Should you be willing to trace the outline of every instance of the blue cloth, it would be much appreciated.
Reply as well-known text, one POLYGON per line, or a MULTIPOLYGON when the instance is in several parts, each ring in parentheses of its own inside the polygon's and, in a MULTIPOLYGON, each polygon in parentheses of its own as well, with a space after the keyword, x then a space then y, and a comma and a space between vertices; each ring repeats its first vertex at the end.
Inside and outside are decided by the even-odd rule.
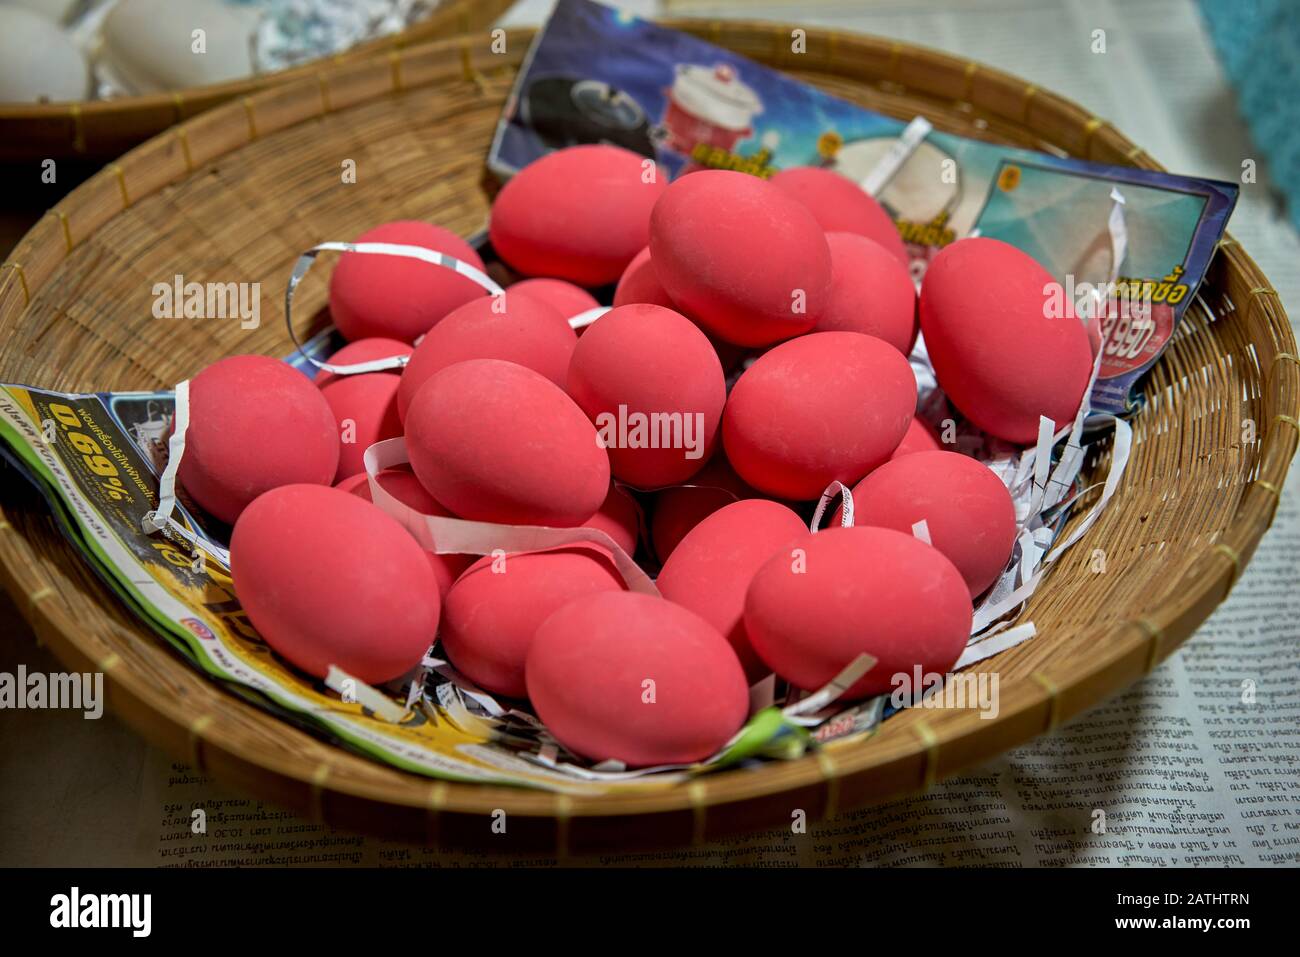
POLYGON ((1290 219, 1300 229, 1300 0, 1199 0, 1199 6, 1221 61, 1236 90, 1239 107, 1253 139, 1268 164, 1273 183, 1286 195, 1290 219))

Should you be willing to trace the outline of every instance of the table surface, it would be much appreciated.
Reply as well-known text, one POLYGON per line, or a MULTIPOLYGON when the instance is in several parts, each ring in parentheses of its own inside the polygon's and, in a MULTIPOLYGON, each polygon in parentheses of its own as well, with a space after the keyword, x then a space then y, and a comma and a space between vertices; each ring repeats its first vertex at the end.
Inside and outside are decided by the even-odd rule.
MULTIPOLYGON (((1300 317, 1300 240, 1280 212, 1262 157, 1256 156, 1202 24, 1190 0, 1058 0, 988 0, 976 3, 953 0, 875 0, 871 2, 709 4, 680 0, 656 3, 640 1, 621 4, 642 15, 742 16, 858 30, 938 48, 1001 67, 1076 100, 1126 133, 1170 169, 1187 174, 1238 181, 1244 158, 1256 158, 1263 171, 1256 183, 1245 185, 1229 228, 1277 287, 1290 315, 1300 317), (1107 31, 1107 53, 1093 54, 1091 42, 1097 29, 1107 31)), ((153 859, 156 822, 141 821, 140 790, 163 760, 112 716, 88 722, 72 711, 10 712, 0 722, 0 821, 0 865, 101 865, 146 863, 153 859)), ((41 647, 11 601, 0 592, 0 672, 61 670, 57 661, 41 647)), ((7 250, 57 196, 11 182, 0 193, 0 250, 7 250)), ((539 23, 552 4, 546 0, 524 0, 501 21, 510 26, 539 23)))

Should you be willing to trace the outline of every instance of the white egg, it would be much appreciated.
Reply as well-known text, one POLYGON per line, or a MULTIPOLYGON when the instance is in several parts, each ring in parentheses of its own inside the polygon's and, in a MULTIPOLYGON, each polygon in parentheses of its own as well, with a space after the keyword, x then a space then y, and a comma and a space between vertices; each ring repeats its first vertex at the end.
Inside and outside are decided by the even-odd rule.
POLYGON ((252 75, 251 40, 257 17, 252 12, 232 8, 214 0, 121 0, 109 13, 102 26, 100 56, 109 77, 135 93, 150 93, 218 83, 252 75))
POLYGON ((90 84, 89 73, 85 59, 69 37, 52 21, 27 9, 7 6, 0 8, 0 102, 68 101, 86 99, 90 84))

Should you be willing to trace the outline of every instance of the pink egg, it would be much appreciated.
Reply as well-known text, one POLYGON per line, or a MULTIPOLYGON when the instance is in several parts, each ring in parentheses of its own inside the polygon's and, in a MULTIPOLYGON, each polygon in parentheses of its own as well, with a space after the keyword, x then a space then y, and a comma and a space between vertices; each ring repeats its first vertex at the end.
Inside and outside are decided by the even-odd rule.
POLYGON ((864 236, 878 243, 905 267, 909 265, 909 256, 897 228, 888 212, 855 182, 833 171, 814 167, 796 167, 778 172, 769 181, 806 206, 826 232, 851 232, 864 236))
POLYGON ((551 152, 525 167, 503 186, 492 207, 488 234, 495 250, 505 262, 523 275, 555 277, 586 286, 598 286, 614 282, 648 240, 650 211, 666 186, 665 178, 649 159, 625 149, 604 144, 576 146, 551 152))
POLYGON ((761 356, 737 381, 728 400, 722 428, 727 459, 740 477, 762 493, 795 500, 817 499, 833 479, 851 485, 887 459, 902 439, 914 412, 917 398, 916 381, 908 361, 896 349, 878 338, 850 332, 816 333, 784 343, 761 356))
POLYGON ((783 191, 754 176, 732 171, 710 170, 687 174, 670 185, 651 216, 650 245, 655 274, 678 308, 718 337, 738 345, 763 346, 809 331, 828 302, 831 282, 831 258, 824 232, 807 209, 783 191))
MULTIPOLYGON (((454 517, 424 489, 413 472, 400 468, 380 470, 375 476, 382 488, 400 502, 422 514, 443 517, 454 517)), ((436 579, 440 596, 444 597, 454 581, 475 561, 477 555, 441 554, 427 550, 425 554, 436 579)), ((363 472, 338 482, 335 487, 356 495, 369 502, 373 501, 367 474, 363 472)))
POLYGON ((707 517, 722 508, 742 499, 755 497, 757 493, 740 479, 730 467, 722 453, 718 451, 705 467, 685 484, 664 489, 656 493, 650 527, 652 543, 656 554, 661 561, 666 561, 684 536, 707 517))
MULTIPOLYGON (((344 365, 355 364, 398 356, 409 356, 413 350, 410 344, 387 338, 372 338, 358 340, 347 344, 329 356, 326 362, 332 365, 344 365)), ((319 370, 315 373, 314 381, 320 388, 342 377, 324 370, 319 370)), ((385 371, 393 375, 399 375, 401 371, 400 367, 385 371)))
POLYGON ((297 483, 328 485, 334 480, 339 461, 340 447, 333 413, 326 399, 307 377, 277 359, 255 354, 227 357, 208 366, 190 381, 190 416, 185 449, 178 473, 179 483, 200 507, 225 523, 233 523, 247 505, 264 492, 279 486, 297 483))
POLYGON ((832 283, 829 303, 817 320, 815 331, 852 331, 875 336, 891 344, 906 356, 911 354, 918 332, 916 316, 917 296, 909 271, 889 252, 872 240, 855 233, 831 232, 826 237, 832 256, 832 283))
POLYGON ((981 594, 997 579, 1011 556, 1017 532, 1015 507, 1003 482, 986 466, 969 456, 947 451, 929 451, 905 456, 881 465, 854 488, 855 524, 891 528, 911 535, 915 524, 925 520, 931 544, 951 560, 966 581, 972 596, 981 594))
POLYGON ((402 434, 402 426, 398 413, 397 398, 400 378, 385 371, 341 376, 321 387, 321 393, 328 403, 336 421, 340 445, 339 462, 334 481, 365 471, 363 456, 369 446, 386 439, 395 438, 402 434))
POLYGON ((529 697, 540 719, 568 750, 594 761, 617 760, 636 767, 701 761, 721 749, 742 726, 748 712, 748 687, 735 653, 718 631, 693 612, 660 598, 632 592, 602 592, 569 602, 546 619, 534 635, 526 658, 526 683, 529 697))
MULTIPOLYGON (((376 254, 347 253, 341 254, 330 281, 329 298, 331 316, 340 333, 351 341, 379 336, 411 343, 459 305, 488 294, 480 285, 452 270, 407 257, 376 254)), ((405 220, 383 224, 360 235, 355 242, 388 243, 423 247, 450 255, 482 271, 485 267, 479 255, 462 239, 450 231, 425 222, 405 220)))
POLYGON ((728 504, 703 520, 683 538, 664 565, 656 582, 662 596, 699 614, 725 636, 737 654, 751 685, 770 672, 750 646, 743 619, 745 597, 752 578, 766 561, 779 552, 788 555, 789 549, 810 536, 807 527, 797 514, 785 506, 769 500, 755 499, 728 504))
POLYGON ((650 248, 647 246, 638 253, 629 264, 618 281, 613 298, 614 307, 636 303, 644 303, 657 305, 676 310, 677 308, 657 278, 650 257, 650 248))
POLYGON ((1071 423, 1082 402, 1093 366, 1087 331, 1070 310, 1066 316, 1052 317, 1053 289, 1060 287, 1051 275, 1031 257, 1008 244, 989 238, 963 239, 943 249, 928 266, 920 298, 921 329, 938 382, 954 405, 979 428, 1007 441, 1029 445, 1037 439, 1040 415, 1053 419, 1058 430, 1071 423))
POLYGON ((650 489, 683 481, 702 468, 713 450, 727 393, 719 359, 702 332, 686 318, 667 308, 646 304, 633 304, 612 309, 587 329, 574 350, 567 377, 567 391, 595 425, 609 452, 611 471, 619 479, 637 488, 650 489))
POLYGON ((458 580, 447 595, 440 638, 453 666, 486 691, 518 698, 526 697, 525 660, 533 637, 541 623, 567 603, 591 594, 622 591, 624 586, 607 552, 595 546, 578 545, 544 551, 483 558, 474 563, 458 580))
POLYGON ((634 555, 638 541, 641 516, 638 506, 630 494, 615 483, 611 483, 609 491, 599 510, 584 523, 584 527, 592 528, 605 532, 629 556, 634 555))
POLYGON ((564 280, 547 278, 533 278, 514 283, 508 289, 509 293, 522 292, 549 305, 556 310, 568 325, 567 320, 579 314, 600 307, 599 301, 584 288, 564 280))
MULTIPOLYGON (((614 307, 638 303, 657 305, 681 312, 659 283, 650 260, 649 247, 641 251, 624 272, 614 293, 613 302, 614 307)), ((745 349, 717 338, 705 327, 696 322, 709 340, 725 372, 735 368, 747 353, 745 349)), ((686 315, 689 320, 696 321, 692 316, 686 315)))
POLYGON ((919 452, 944 450, 944 446, 931 426, 918 415, 909 424, 906 432, 902 440, 890 456, 891 460, 919 452))
POLYGON ((498 359, 517 363, 538 372, 563 388, 577 336, 554 307, 532 296, 511 290, 502 297, 484 297, 470 302, 450 313, 426 335, 414 352, 403 373, 398 395, 398 410, 404 421, 411 402, 420 387, 435 373, 453 364, 470 359, 498 359))
POLYGON ((348 476, 335 483, 333 487, 350 493, 361 494, 369 501, 368 478, 366 473, 362 472, 348 476), (363 493, 359 493, 358 490, 364 487, 367 490, 363 493))
POLYGON ((744 614, 745 627, 752 646, 762 660, 793 686, 810 691, 823 687, 864 651, 876 658, 876 664, 848 689, 842 700, 854 700, 892 691, 892 678, 920 665, 924 672, 947 673, 967 645, 972 618, 972 604, 962 575, 941 552, 910 535, 885 528, 859 527, 822 530, 805 541, 801 558, 779 551, 758 570, 747 592, 744 614))
POLYGON ((302 670, 323 679, 332 664, 364 682, 382 683, 399 677, 417 665, 435 638, 440 615, 437 583, 420 546, 400 524, 373 505, 335 488, 312 485, 287 485, 260 495, 238 518, 231 537, 231 570, 235 591, 252 624, 272 648, 302 670))
POLYGON ((417 392, 410 405, 405 421, 409 459, 417 477, 434 498, 462 518, 499 523, 569 527, 581 525, 596 512, 606 497, 610 479, 608 455, 601 447, 591 422, 564 392, 538 373, 517 364, 493 359, 463 361, 436 372, 417 392))

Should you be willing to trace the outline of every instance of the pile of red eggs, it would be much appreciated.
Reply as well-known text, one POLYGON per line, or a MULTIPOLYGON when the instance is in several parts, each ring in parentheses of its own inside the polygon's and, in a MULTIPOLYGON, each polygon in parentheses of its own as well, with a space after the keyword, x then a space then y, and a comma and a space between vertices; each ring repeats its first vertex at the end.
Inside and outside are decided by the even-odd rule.
MULTIPOLYGON (((342 254, 330 283, 330 314, 348 343, 332 364, 409 354, 404 369, 309 379, 274 358, 241 355, 219 361, 194 377, 181 485, 204 510, 234 526, 230 546, 235 589, 249 618, 270 646, 299 668, 322 677, 332 664, 370 683, 407 675, 437 638, 454 668, 484 690, 528 702, 553 735, 577 756, 641 766, 704 760, 737 733, 749 714, 749 687, 772 672, 795 688, 816 690, 864 652, 876 662, 846 693, 849 700, 889 691, 893 674, 950 670, 969 639, 973 600, 1007 565, 1016 535, 1015 509, 1003 482, 979 461, 944 448, 916 413, 917 382, 907 359, 921 327, 939 384, 964 417, 996 438, 1034 442, 1041 415, 1065 424, 1079 408, 1093 362, 1087 333, 1077 318, 1048 318, 1043 303, 1051 277, 1031 257, 992 239, 959 240, 931 262, 918 302, 902 243, 886 212, 852 182, 824 169, 791 169, 767 181, 741 173, 704 170, 667 184, 651 161, 612 146, 582 146, 549 154, 514 176, 491 208, 490 242, 503 262, 525 278, 497 296, 455 271, 392 255, 342 254), (361 456, 372 442, 404 435, 411 465, 375 476, 393 497, 420 513, 507 525, 593 528, 601 542, 485 557, 428 553, 398 521, 373 504, 361 456), (833 480, 854 488, 855 526, 809 533, 806 512, 833 480), (607 541, 658 570, 660 598, 629 590, 611 558, 607 541), (577 334, 567 319, 599 304, 589 290, 616 283, 612 309, 577 334), (912 532, 924 520, 928 542, 912 532)), ((478 253, 448 230, 405 220, 380 226, 357 239, 428 247, 484 270, 478 253)))

